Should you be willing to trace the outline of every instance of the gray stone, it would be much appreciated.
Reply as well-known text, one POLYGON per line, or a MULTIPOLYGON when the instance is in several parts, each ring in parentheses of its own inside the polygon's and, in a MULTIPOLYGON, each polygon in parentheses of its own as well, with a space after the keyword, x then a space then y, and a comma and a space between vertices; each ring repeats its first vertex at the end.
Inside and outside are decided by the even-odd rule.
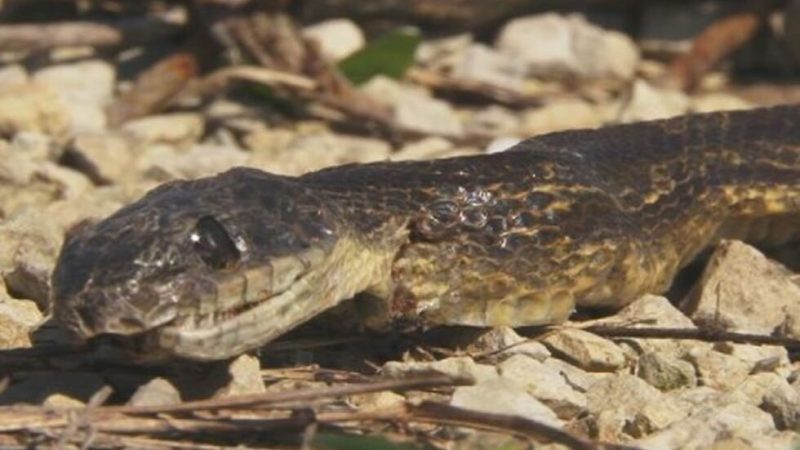
POLYGON ((62 146, 57 143, 49 136, 40 132, 28 131, 21 131, 16 133, 10 143, 10 151, 19 154, 23 155, 31 161, 40 162, 48 161, 57 162, 60 157, 63 153, 62 146))
POLYGON ((215 394, 216 397, 224 397, 249 394, 261 393, 266 392, 266 389, 261 372, 260 362, 257 357, 245 354, 238 357, 231 362, 228 369, 231 379, 227 386, 219 390, 215 394))
POLYGON ((170 146, 162 145, 153 145, 147 149, 145 154, 141 155, 137 163, 138 169, 148 178, 160 182, 176 179, 186 178, 191 179, 214 175, 234 167, 247 165, 249 154, 241 150, 227 146, 197 145, 187 151, 179 152, 170 146))
POLYGON ((544 362, 545 365, 557 371, 566 381, 574 389, 579 392, 586 392, 594 383, 613 375, 605 372, 588 372, 568 362, 561 359, 551 357, 546 359, 544 362))
POLYGON ((129 406, 160 406, 181 403, 181 396, 179 391, 168 380, 161 378, 154 378, 145 384, 139 387, 134 393, 128 402, 129 406))
POLYGON ((485 148, 484 153, 489 154, 497 153, 509 150, 511 149, 522 141, 521 139, 512 137, 498 137, 489 142, 485 148))
POLYGON ((738 241, 723 241, 714 252, 699 282, 699 288, 694 292, 686 306, 691 312, 691 317, 696 321, 736 331, 771 335, 775 330, 780 329, 791 337, 800 338, 800 329, 784 327, 789 317, 800 317, 800 304, 795 299, 800 298, 800 287, 791 280, 791 272, 783 266, 769 260, 756 249, 738 241))
POLYGON ((587 408, 594 418, 599 440, 616 441, 633 437, 639 437, 664 428, 675 422, 684 418, 688 413, 688 407, 664 394, 641 379, 632 375, 620 374, 598 381, 587 392, 587 408))
POLYGON ((0 274, 8 290, 20 297, 35 301, 42 310, 48 309, 50 278, 62 241, 62 231, 56 222, 52 221, 42 210, 28 209, 0 224, 0 274))
POLYGON ((0 90, 4 90, 9 87, 17 86, 26 84, 29 80, 28 74, 25 68, 19 64, 10 64, 0 68, 0 90))
POLYGON ((65 140, 68 133, 71 119, 68 111, 65 105, 54 90, 49 87, 34 83, 28 83, 10 86, 0 90, 0 134, 10 136, 22 131, 30 131, 42 133, 50 136, 59 141, 65 140))
POLYGON ((639 60, 638 49, 631 39, 620 33, 600 28, 588 22, 580 15, 563 16, 555 13, 548 13, 512 19, 500 32, 496 44, 500 51, 527 64, 529 74, 540 76, 558 76, 588 78, 608 78, 629 79, 633 77, 639 60), (536 45, 536 43, 547 43, 547 45, 536 45))
POLYGON ((463 125, 450 104, 444 101, 431 97, 429 93, 420 87, 403 84, 386 77, 376 76, 362 86, 364 92, 374 98, 389 105, 393 108, 394 118, 398 125, 406 129, 424 133, 457 137, 463 135, 463 125))
POLYGON ((49 86, 56 91, 69 111, 71 119, 71 131, 76 132, 94 132, 103 130, 106 125, 105 107, 112 99, 116 77, 115 68, 109 63, 98 60, 89 60, 73 63, 50 66, 36 72, 33 77, 35 81, 49 86))
POLYGON ((514 355, 504 361, 497 366, 497 370, 502 378, 508 379, 523 386, 530 394, 541 401, 555 412, 559 418, 567 420, 573 418, 583 411, 586 406, 586 399, 585 395, 575 390, 561 375, 559 371, 536 360, 523 355, 514 355))
POLYGON ((505 378, 489 379, 474 386, 464 386, 456 388, 450 401, 450 405, 458 407, 491 414, 501 414, 518 416, 556 427, 561 427, 562 423, 553 411, 533 396, 517 383, 505 378))
POLYGON ((463 135, 463 128, 462 123, 449 103, 427 96, 421 96, 416 98, 404 97, 395 105, 395 119, 398 125, 406 129, 420 132, 446 136, 452 136, 457 137, 463 135))
POLYGON ((760 407, 772 415, 778 429, 800 431, 800 392, 784 381, 783 383, 777 383, 764 394, 762 403, 760 407))
POLYGON ((437 39, 426 40, 421 43, 416 52, 415 59, 418 64, 422 66, 441 73, 446 73, 452 70, 462 60, 464 52, 471 46, 474 41, 473 36, 468 33, 464 33, 437 39))
POLYGON ((695 370, 691 363, 668 355, 654 352, 643 354, 638 362, 638 366, 637 375, 647 382, 651 385, 662 391, 666 391, 686 387, 694 387, 697 383, 697 378, 695 374, 695 370))
POLYGON ((451 77, 492 86, 496 86, 513 91, 522 91, 526 67, 525 63, 504 53, 499 52, 492 48, 480 43, 475 43, 468 46, 461 54, 449 73, 451 77))
POLYGON ((456 149, 450 141, 444 138, 436 136, 424 138, 420 140, 407 143, 396 152, 390 155, 390 160, 394 161, 417 160, 440 158, 447 156, 451 156, 456 149))
POLYGON ((488 358, 493 361, 502 361, 514 355, 519 354, 535 359, 542 362, 550 356, 550 353, 544 345, 538 342, 527 339, 519 335, 511 327, 497 327, 491 329, 480 335, 476 341, 469 348, 470 352, 474 354, 476 353, 488 358))
MULTIPOLYGON (((757 407, 744 402, 734 402, 721 405, 709 405, 699 409, 689 416, 681 420, 676 421, 666 428, 634 442, 631 444, 650 449, 683 449, 700 450, 712 448, 715 443, 719 445, 720 441, 741 438, 750 443, 763 441, 767 438, 777 436, 771 416, 757 407)), ((724 446, 714 446, 719 449, 732 448, 724 446)))
POLYGON ((728 93, 720 92, 705 93, 707 94, 693 96, 691 99, 691 109, 693 112, 700 113, 720 111, 727 111, 751 109, 757 106, 737 96, 728 93))
POLYGON ((749 374, 751 369, 751 365, 735 357, 718 352, 708 348, 697 348, 690 351, 687 355, 688 360, 695 366, 696 372, 700 381, 703 385, 722 390, 728 390, 733 388, 745 380, 749 374))
POLYGON ((328 20, 305 27, 302 31, 303 36, 315 40, 319 45, 323 56, 332 61, 338 61, 348 56, 363 47, 365 43, 365 38, 361 29, 350 19, 341 18, 328 20))
POLYGON ((245 145, 252 150, 252 156, 248 164, 276 174, 297 175, 327 167, 350 163, 365 163, 386 160, 391 150, 390 146, 385 142, 380 140, 353 136, 337 135, 327 132, 314 132, 306 134, 288 134, 281 131, 261 130, 249 134, 245 139, 245 145))
POLYGON ((173 114, 155 115, 129 121, 122 128, 123 132, 128 133, 133 140, 144 146, 159 144, 164 144, 179 149, 187 148, 199 140, 205 131, 205 124, 201 115, 193 113, 175 113, 173 114))
POLYGON ((519 123, 518 114, 500 106, 493 105, 476 111, 469 115, 465 118, 464 127, 465 131, 471 134, 494 136, 511 136, 519 133, 519 123))
POLYGON ((668 118, 684 114, 689 111, 690 103, 688 96, 681 91, 656 87, 643 80, 638 80, 634 82, 630 96, 619 114, 618 121, 625 123, 668 118))
POLYGON ((784 376, 789 374, 791 364, 786 347, 780 346, 737 344, 722 342, 714 345, 715 350, 719 351, 737 358, 748 365, 751 373, 760 372, 774 372, 779 373, 784 376))
POLYGON ((408 362, 390 361, 383 365, 380 370, 381 375, 391 378, 403 378, 411 376, 436 375, 443 375, 455 378, 464 379, 471 379, 479 383, 498 377, 498 371, 495 367, 488 365, 476 364, 473 359, 466 357, 451 357, 445 359, 429 362, 420 362, 414 361, 408 362))
POLYGON ((562 356, 585 370, 596 371, 614 371, 623 367, 627 361, 622 349, 611 341, 591 333, 575 328, 565 328, 549 334, 542 340, 555 354, 562 356))
POLYGON ((596 128, 601 126, 606 120, 602 111, 585 101, 577 98, 568 98, 550 101, 538 108, 527 109, 521 114, 519 133, 524 136, 532 136, 546 133, 578 128, 596 128))
POLYGON ((40 310, 33 301, 13 299, 8 296, 6 292, 6 286, 0 281, 0 349, 23 348, 31 347, 30 332, 43 321, 43 316, 40 310))
MULTIPOLYGON (((634 328, 662 328, 697 329, 689 318, 671 304, 669 300, 663 297, 651 295, 646 295, 626 306, 615 315, 595 320, 593 324, 599 326, 634 328)), ((694 349, 711 349, 711 344, 701 341, 686 339, 677 340, 671 339, 658 339, 636 338, 623 340, 619 345, 624 348, 632 348, 638 354, 653 352, 679 359, 683 359, 688 352, 694 349)))
POLYGON ((123 136, 109 133, 82 134, 75 137, 70 153, 74 165, 96 182, 101 183, 119 182, 135 174, 130 170, 134 159, 128 142, 123 136))

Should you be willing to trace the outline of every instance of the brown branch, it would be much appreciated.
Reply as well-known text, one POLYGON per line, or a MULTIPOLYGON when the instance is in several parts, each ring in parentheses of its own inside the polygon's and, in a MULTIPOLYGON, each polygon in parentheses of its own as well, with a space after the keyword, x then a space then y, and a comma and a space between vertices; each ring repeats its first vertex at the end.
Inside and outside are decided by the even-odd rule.
POLYGON ((598 448, 595 444, 568 433, 560 429, 518 416, 493 414, 459 408, 444 404, 425 401, 410 408, 410 414, 412 418, 421 421, 458 426, 463 426, 491 431, 504 431, 518 436, 560 443, 574 450, 594 450, 598 448))
POLYGON ((61 46, 77 46, 110 47, 129 45, 137 45, 159 41, 177 34, 183 26, 159 17, 137 18, 123 19, 113 22, 66 22, 46 24, 12 24, 0 25, 0 51, 39 51, 61 46))
POLYGON ((369 383, 292 391, 260 393, 219 399, 200 400, 172 405, 135 407, 127 406, 106 408, 111 411, 132 414, 191 412, 202 410, 220 409, 258 405, 271 405, 283 403, 312 400, 392 390, 426 389, 436 387, 466 385, 474 383, 473 379, 451 377, 441 375, 406 379, 398 379, 382 380, 369 383))
MULTIPOLYGON (((108 426, 106 419, 117 414, 172 414, 189 412, 194 413, 205 410, 231 409, 258 405, 262 406, 283 404, 291 402, 309 401, 344 396, 391 390, 406 390, 471 384, 474 380, 444 376, 431 376, 410 379, 382 380, 364 384, 337 386, 325 388, 254 394, 218 399, 201 400, 160 406, 114 406, 93 408, 87 415, 94 424, 108 426)), ((0 408, 0 431, 5 432, 25 430, 32 426, 46 428, 61 427, 68 424, 70 414, 84 411, 84 409, 53 410, 40 407, 8 406, 0 408)))
POLYGON ((175 53, 159 61, 151 67, 139 74, 132 88, 110 105, 107 111, 109 125, 115 127, 129 120, 161 111, 167 105, 188 85, 189 81, 197 75, 198 71, 197 62, 191 54, 185 53, 175 53))
POLYGON ((601 325, 594 325, 583 329, 598 335, 608 337, 641 338, 697 340, 709 342, 730 342, 744 344, 767 345, 783 346, 793 350, 800 350, 800 339, 786 337, 734 332, 719 330, 695 328, 642 328, 620 327, 601 325))
POLYGON ((416 83, 427 87, 435 92, 438 96, 451 98, 464 103, 474 102, 484 104, 498 104, 513 108, 537 107, 542 105, 542 98, 502 86, 474 80, 446 76, 430 70, 410 69, 406 75, 408 79, 416 83))
POLYGON ((747 12, 726 17, 713 23, 696 37, 689 52, 676 58, 671 64, 670 71, 682 90, 693 90, 702 78, 706 74, 732 53, 750 40, 761 26, 761 19, 758 13, 752 12, 747 12))

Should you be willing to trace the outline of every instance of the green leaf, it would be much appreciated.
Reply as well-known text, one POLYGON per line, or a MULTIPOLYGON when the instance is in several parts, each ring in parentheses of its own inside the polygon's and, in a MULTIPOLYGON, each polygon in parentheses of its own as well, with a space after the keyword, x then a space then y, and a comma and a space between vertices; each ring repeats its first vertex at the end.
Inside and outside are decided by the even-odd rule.
POLYGON ((399 78, 403 76, 408 68, 413 64, 415 52, 421 41, 421 35, 416 28, 404 27, 395 30, 375 40, 357 52, 342 60, 339 64, 339 68, 348 79, 355 84, 362 84, 374 76, 381 74, 394 78, 399 78))
POLYGON ((347 434, 320 433, 315 436, 312 444, 315 449, 336 450, 421 450, 425 448, 416 445, 412 443, 401 443, 393 442, 382 436, 353 435, 347 434))

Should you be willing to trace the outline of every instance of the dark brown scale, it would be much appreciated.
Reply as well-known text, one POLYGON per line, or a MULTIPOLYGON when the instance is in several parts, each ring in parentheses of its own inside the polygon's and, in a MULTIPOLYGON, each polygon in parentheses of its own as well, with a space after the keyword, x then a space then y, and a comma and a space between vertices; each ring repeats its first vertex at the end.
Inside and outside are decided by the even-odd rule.
MULTIPOLYGON (((429 161, 391 162, 336 167, 298 177, 282 177, 250 169, 236 169, 208 179, 168 183, 96 225, 67 238, 53 277, 55 313, 64 324, 87 335, 100 332, 135 333, 162 325, 167 315, 148 314, 159 307, 118 287, 133 280, 148 293, 159 287, 172 294, 181 310, 196 311, 208 305, 192 303, 216 288, 217 267, 263 268, 278 259, 316 249, 326 252, 343 241, 351 253, 334 262, 336 281, 357 278, 370 271, 363 254, 391 262, 384 279, 368 280, 399 316, 413 316, 415 323, 519 326, 566 320, 575 304, 619 307, 643 294, 663 292, 679 269, 705 248, 725 236, 785 242, 800 235, 764 223, 800 224, 800 105, 751 111, 716 113, 588 130, 562 132, 532 138, 503 153, 429 161), (214 221, 200 224, 210 237, 197 249, 187 237, 206 216, 214 221)), ((281 331, 300 324, 278 324, 281 331)))
MULTIPOLYGON (((781 192, 783 200, 748 207, 759 214, 800 214, 790 197, 800 195, 800 125, 800 107, 792 106, 757 111, 698 115, 669 120, 544 135, 521 143, 515 149, 496 155, 434 161, 357 165, 324 170, 300 178, 324 191, 363 192, 373 206, 387 203, 382 197, 390 192, 383 186, 411 190, 408 209, 417 203, 412 189, 426 188, 452 194, 464 188, 474 197, 501 182, 503 198, 522 197, 522 202, 502 202, 515 228, 527 231, 504 240, 491 240, 476 225, 482 225, 490 235, 508 227, 490 215, 486 222, 476 209, 462 210, 464 224, 441 236, 441 241, 477 242, 488 247, 490 257, 503 258, 510 248, 527 253, 520 257, 534 261, 558 260, 561 254, 580 252, 581 248, 607 246, 614 249, 615 258, 603 253, 597 262, 585 261, 585 272, 597 276, 597 285, 573 291, 577 303, 605 304, 625 302, 642 293, 664 290, 679 267, 704 247, 721 238, 717 233, 726 217, 738 214, 739 197, 752 190, 781 192), (609 285, 614 296, 597 294, 601 285, 609 285), (734 154, 741 164, 733 164, 722 153, 734 154), (661 194, 655 203, 649 203, 652 192, 661 194), (551 207, 566 202, 570 206, 565 210, 551 207), (740 185, 743 190, 728 189, 740 185), (656 273, 644 273, 649 267, 656 273)), ((540 273, 517 268, 510 257, 508 264, 500 263, 501 270, 520 281, 522 290, 547 292, 546 286, 523 286, 533 275, 560 284, 570 284, 558 272, 566 272, 562 264, 539 264, 540 273)), ((425 273, 427 280, 411 277, 401 282, 408 287, 436 280, 445 285, 452 275, 445 272, 425 273)), ((388 215, 403 214, 403 209, 382 210, 377 206, 371 211, 388 215)), ((492 211, 491 201, 481 198, 475 206, 492 211)), ((413 240, 407 251, 414 265, 413 240)), ((458 296, 459 286, 453 285, 451 295, 458 296)))

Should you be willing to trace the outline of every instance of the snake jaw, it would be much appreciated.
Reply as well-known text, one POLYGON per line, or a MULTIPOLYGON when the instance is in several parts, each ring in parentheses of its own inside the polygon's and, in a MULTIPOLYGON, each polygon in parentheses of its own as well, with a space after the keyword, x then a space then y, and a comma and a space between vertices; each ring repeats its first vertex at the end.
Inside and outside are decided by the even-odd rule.
POLYGON ((251 268, 235 281, 232 277, 219 285, 228 284, 227 292, 240 292, 234 296, 217 297, 216 304, 225 306, 200 317, 196 315, 183 316, 154 331, 157 347, 175 356, 197 360, 215 360, 228 358, 265 344, 324 311, 387 279, 390 275, 394 249, 383 251, 367 248, 356 239, 344 238, 338 240, 329 248, 319 247, 272 261, 268 267, 251 268), (264 289, 266 283, 271 284, 272 289, 264 289))

